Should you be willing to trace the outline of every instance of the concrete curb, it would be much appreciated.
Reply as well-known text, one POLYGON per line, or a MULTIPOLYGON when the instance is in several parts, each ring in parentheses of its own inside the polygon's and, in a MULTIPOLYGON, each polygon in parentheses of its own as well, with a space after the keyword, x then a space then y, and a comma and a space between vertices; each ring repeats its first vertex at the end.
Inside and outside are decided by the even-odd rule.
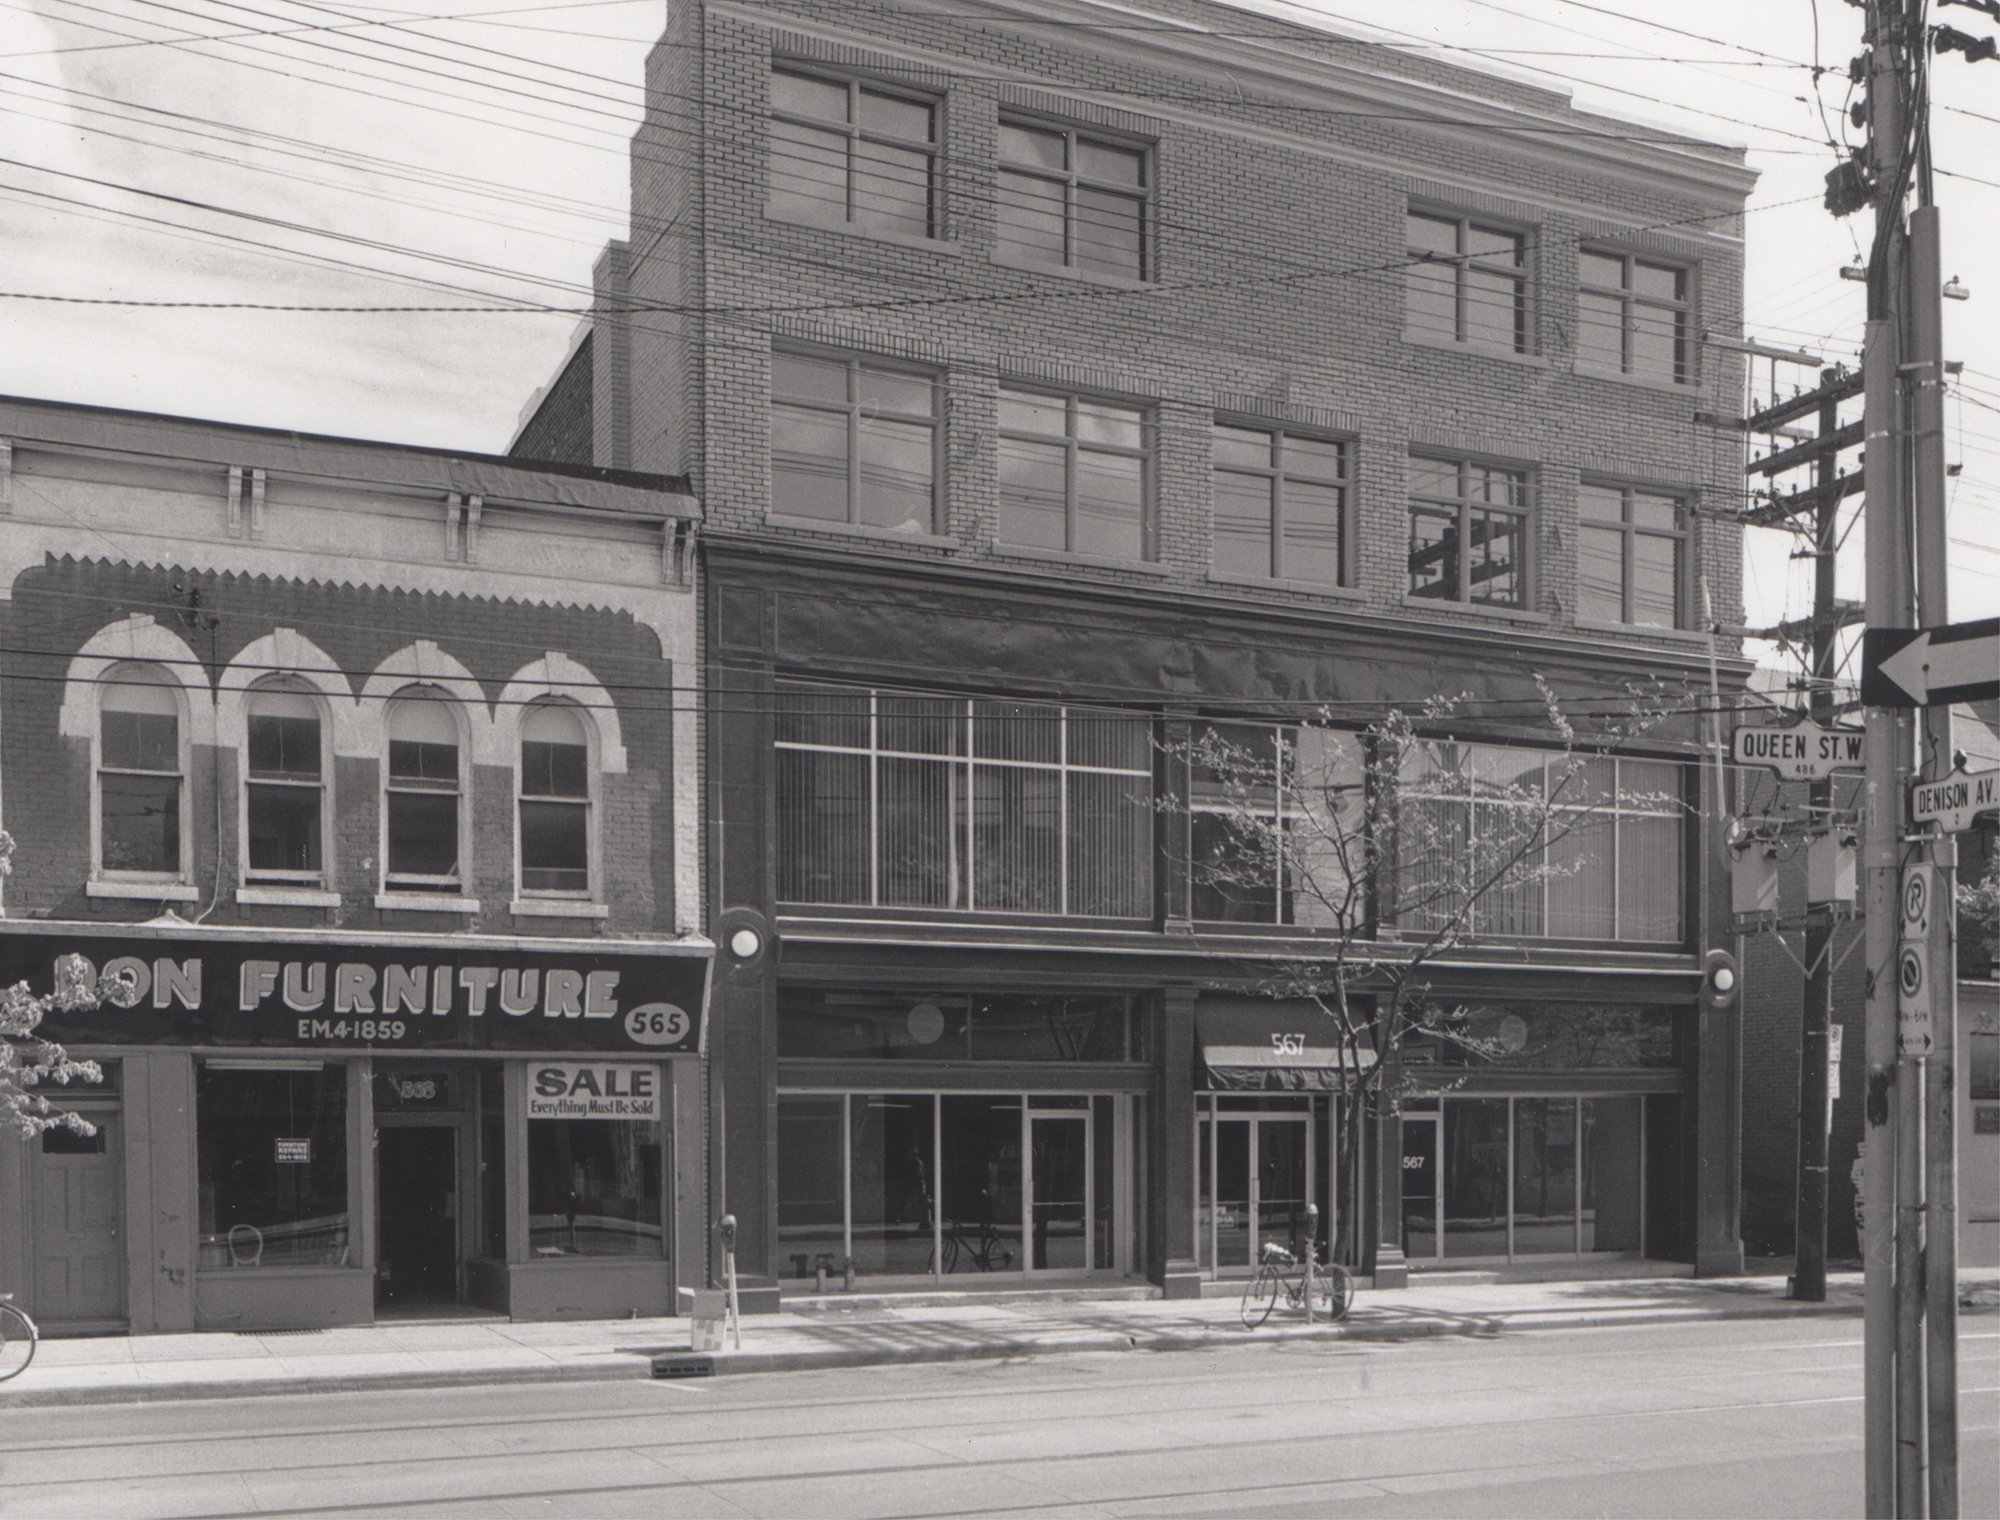
POLYGON ((0 1408, 43 1408, 284 1395, 534 1384, 609 1382, 1013 1359, 1090 1352, 1176 1352, 1291 1343, 1388 1343, 1458 1336, 1484 1338, 1553 1330, 1615 1328, 1728 1320, 1860 1315, 1860 1302, 1799 1303, 1765 1298, 1699 1308, 1535 1310, 1465 1314, 1415 1313, 1406 1318, 1384 1318, 1386 1310, 1362 1308, 1352 1319, 1325 1326, 1277 1325, 1250 1332, 1230 1323, 1208 1328, 1048 1331, 1038 1334, 908 1345, 834 1345, 700 1353, 674 1350, 616 1352, 583 1360, 451 1369, 289 1376, 36 1388, 31 1367, 25 1385, 0 1385, 0 1408))

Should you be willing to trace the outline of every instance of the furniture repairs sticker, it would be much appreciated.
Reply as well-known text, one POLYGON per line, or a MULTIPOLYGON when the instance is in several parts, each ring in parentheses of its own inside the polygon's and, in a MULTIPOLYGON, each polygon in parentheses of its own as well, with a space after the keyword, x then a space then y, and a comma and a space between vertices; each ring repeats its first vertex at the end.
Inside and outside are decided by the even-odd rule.
POLYGON ((547 1062, 531 1064, 529 1071, 528 1119, 624 1119, 655 1120, 661 1118, 659 1066, 606 1062, 547 1062))

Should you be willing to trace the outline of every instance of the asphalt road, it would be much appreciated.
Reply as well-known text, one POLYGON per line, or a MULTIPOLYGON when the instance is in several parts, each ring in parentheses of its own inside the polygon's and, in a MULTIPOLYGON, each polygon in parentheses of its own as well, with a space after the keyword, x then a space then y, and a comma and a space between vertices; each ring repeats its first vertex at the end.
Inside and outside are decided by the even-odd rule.
MULTIPOLYGON (((536 1385, 9 1411, 0 1426, 0 1515, 35 1519, 245 1515, 882 1517, 928 1515, 1259 1516, 1837 1516, 1861 1514, 1860 1325, 1847 1319, 1718 1323, 1385 1344, 1288 1343, 1212 1352, 1105 1354, 673 1382, 536 1385)), ((1962 1325, 1964 1516, 2000 1516, 2000 1328, 1979 1318, 1962 1325)))

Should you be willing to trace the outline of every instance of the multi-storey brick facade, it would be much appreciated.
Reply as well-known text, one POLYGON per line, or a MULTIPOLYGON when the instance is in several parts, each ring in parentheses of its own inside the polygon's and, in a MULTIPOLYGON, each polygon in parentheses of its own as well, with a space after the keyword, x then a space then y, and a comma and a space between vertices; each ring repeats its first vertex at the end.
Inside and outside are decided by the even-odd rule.
MULTIPOLYGON (((1162 0, 1139 12, 1068 2, 1041 13, 688 2, 670 9, 633 155, 631 236, 599 260, 591 376, 595 462, 688 475, 703 500, 710 904, 772 921, 783 940, 718 982, 716 1195, 740 1220, 739 1265, 797 1292, 828 1262, 903 1281, 972 1270, 1148 1277, 1179 1293, 1242 1265, 1263 1238, 1295 1238, 1304 1202, 1363 1216, 1357 1265, 1389 1279, 1402 1256, 1568 1264, 1642 1255, 1719 1271, 1736 1263, 1733 1013, 1696 1009, 1698 953, 1711 934, 1695 724, 1656 729, 1632 760, 1673 768, 1677 843, 1653 845, 1673 909, 1643 933, 1559 925, 1462 948, 1431 990, 1535 1029, 1548 1010, 1620 1010, 1656 1032, 1660 1064, 1596 1071, 1501 1061, 1374 1117, 1372 1164, 1346 1196, 1329 1187, 1326 1131, 1344 1100, 1335 1073, 1288 1071, 1297 1093, 1229 1098, 1214 1052, 1232 1019, 1309 1019, 1297 1005, 1253 998, 1274 965, 1315 951, 1294 923, 1218 937, 1190 880, 1186 779, 1164 756, 1213 719, 1292 723, 1324 707, 1339 725, 1467 692, 1467 740, 1535 747, 1536 676, 1595 724, 1640 680, 1707 689, 1711 624, 1737 615, 1739 439, 1701 419, 1733 412, 1741 361, 1704 337, 1736 330, 1748 175, 1737 151, 1582 112, 1550 90, 1221 5, 1162 0), (1135 720, 1148 735, 1156 847, 1120 864, 1130 896, 1050 885, 1040 899, 980 878, 982 829, 1036 833, 1032 803, 926 803, 883 723, 922 702, 967 703, 968 745, 1030 742, 1005 726, 1032 702, 1070 749, 1135 720), (1120 1031, 1115 1056, 977 1053, 978 1033, 1086 1002, 1120 1031), (1567 1158, 1560 1224, 1530 1227, 1511 1208, 1531 1130, 1567 1158), (1497 1149, 1479 1229, 1469 1176, 1477 1148, 1497 1149), (927 844, 888 837, 903 814, 938 820, 927 844), (1587 1146, 1620 1197, 1596 1216, 1587 1146), (848 797, 841 754, 875 778, 848 797), (885 884, 911 847, 920 880, 885 884), (815 713, 853 714, 837 742, 815 713), (858 1030, 909 1026, 879 1049, 858 1030)), ((945 786, 994 786, 970 752, 945 786)), ((1052 769, 1038 784, 1077 798, 1088 778, 1052 769)), ((531 419, 519 453, 554 435, 531 419)))
POLYGON ((6 980, 46 991, 59 957, 76 954, 125 982, 130 996, 50 1016, 42 1031, 105 1067, 104 1084, 63 1089, 97 1133, 57 1129, 0 1151, 0 1278, 67 1329, 255 1328, 343 1323, 464 1303, 528 1318, 671 1309, 678 1205, 699 1221, 703 1123, 696 1067, 706 978, 693 773, 695 618, 687 545, 697 506, 681 481, 593 469, 528 469, 500 460, 13 400, 0 402, 6 490, 0 496, 0 820, 15 842, 0 941, 6 980), (584 1114, 590 1090, 614 1086, 629 1115, 584 1114))

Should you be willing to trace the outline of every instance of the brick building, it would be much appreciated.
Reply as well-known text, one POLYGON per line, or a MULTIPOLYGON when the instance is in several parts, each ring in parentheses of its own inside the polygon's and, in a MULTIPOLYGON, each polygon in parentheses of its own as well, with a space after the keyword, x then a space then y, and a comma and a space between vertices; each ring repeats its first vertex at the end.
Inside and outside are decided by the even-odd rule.
MULTIPOLYGON (((718 974, 711 1082, 713 1193, 740 1220, 739 1269, 788 1294, 851 1264, 864 1281, 1149 1279, 1180 1295, 1247 1270, 1266 1240, 1298 1244, 1306 1204, 1361 1222, 1357 1265, 1391 1282, 1404 1262, 1587 1272, 1632 1259, 1737 1266, 1734 1015, 1698 1008, 1699 953, 1717 929, 1695 725, 1668 726, 1601 763, 1608 822, 1568 892, 1501 917, 1435 967, 1430 992, 1500 1035, 1479 1069, 1404 1072, 1401 1103, 1369 1118, 1369 1163, 1346 1193, 1332 1183, 1328 1136, 1348 1098, 1307 1005, 1262 996, 1273 968, 1317 951, 1283 890, 1229 903, 1204 886, 1201 778, 1172 758, 1222 721, 1282 751, 1314 711, 1351 723, 1465 692, 1462 763, 1522 775, 1554 741, 1534 719, 1538 676, 1591 725, 1642 679, 1709 689, 1699 607, 1736 617, 1741 441, 1701 419, 1735 412, 1741 361, 1705 338, 1738 326, 1746 172, 1739 151, 1588 114, 1539 85, 1200 0, 923 10, 691 0, 671 7, 633 152, 631 237, 601 255, 591 328, 525 424, 515 453, 689 476, 701 497, 708 901, 725 923, 777 929, 718 974), (1225 1051, 1290 1051, 1247 1082, 1225 1051), (1562 1031, 1613 1025, 1630 1039, 1575 1042, 1562 1031)), ((1375 923, 1371 940, 1390 958, 1409 925, 1375 923)))
POLYGON ((503 460, 7 399, 0 420, 0 820, 17 844, 0 922, 0 982, 47 990, 58 957, 77 954, 128 983, 128 998, 49 1018, 42 1032, 105 1066, 104 1085, 62 1091, 98 1128, 0 1146, 0 1278, 56 1329, 243 1329, 336 1324, 472 1304, 530 1319, 669 1310, 683 1203, 702 1229, 699 1060, 709 949, 701 935, 693 765, 695 616, 686 555, 695 504, 682 481, 596 469, 527 469, 503 460))

